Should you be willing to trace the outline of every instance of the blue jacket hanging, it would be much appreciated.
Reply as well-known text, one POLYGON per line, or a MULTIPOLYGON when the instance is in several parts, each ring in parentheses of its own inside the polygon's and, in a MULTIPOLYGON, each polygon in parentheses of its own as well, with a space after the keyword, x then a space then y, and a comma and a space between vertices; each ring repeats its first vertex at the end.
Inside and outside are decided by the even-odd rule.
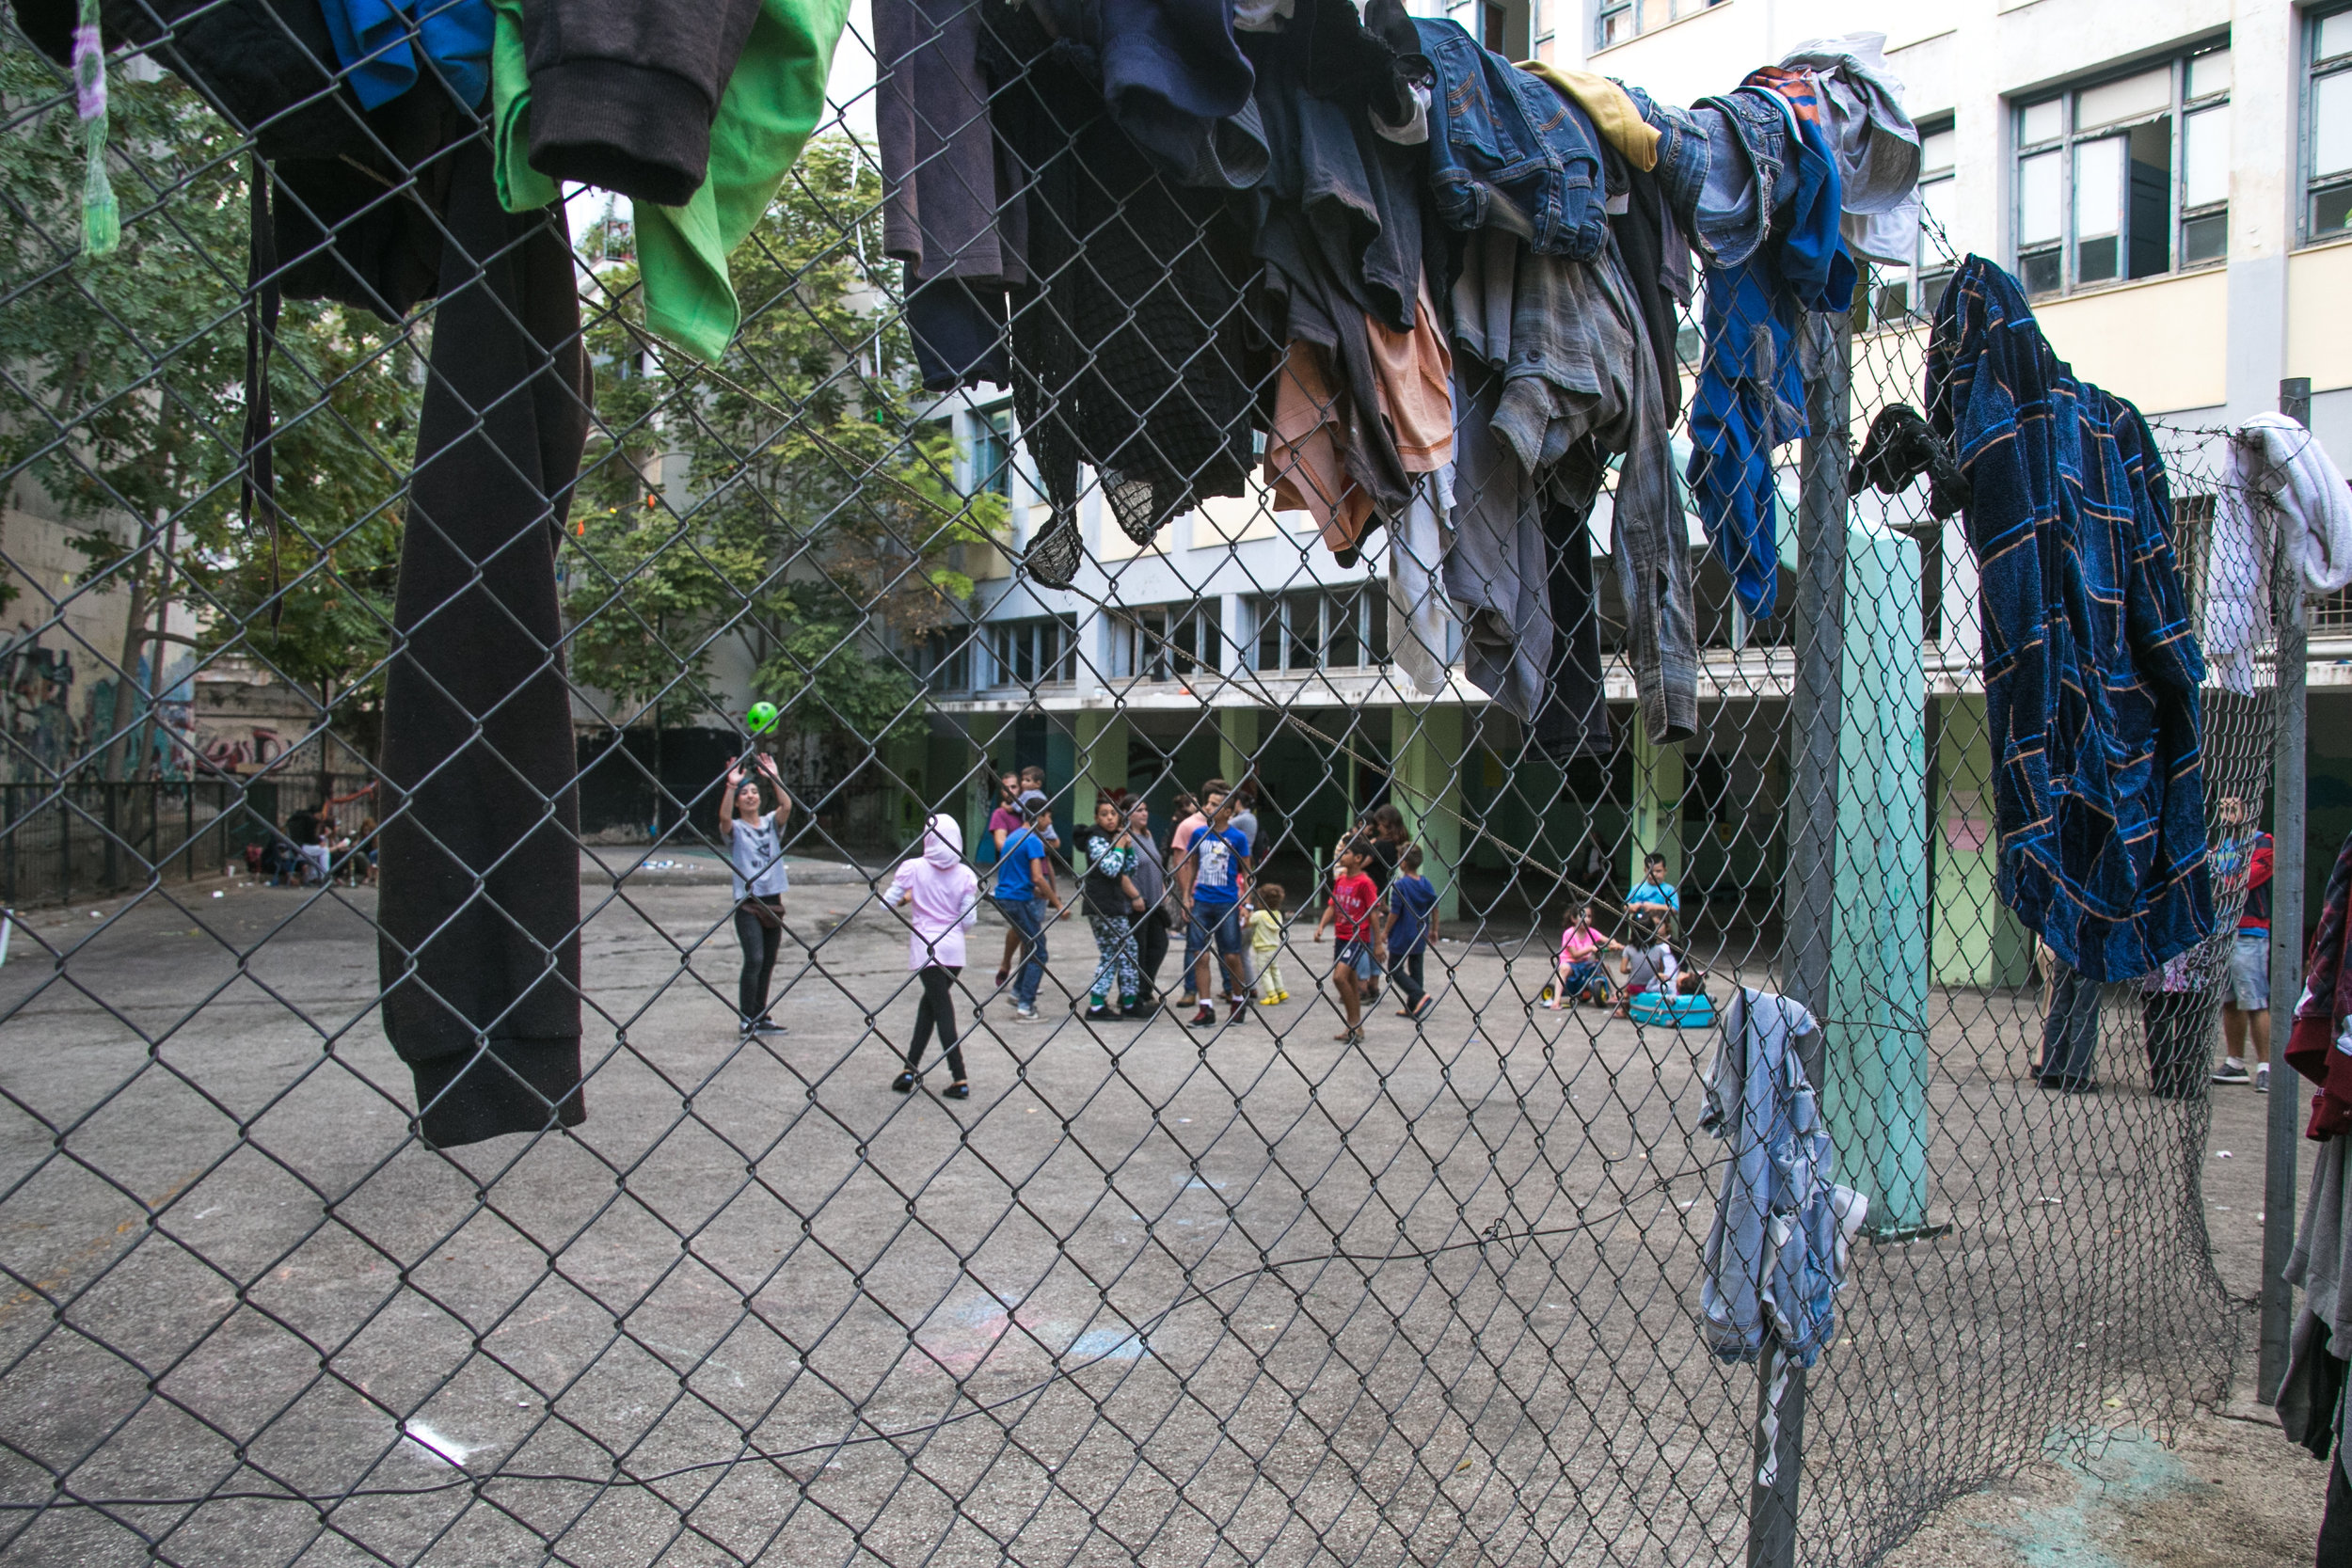
POLYGON ((1741 987, 1726 1006, 1722 1041, 1708 1072, 1700 1128, 1730 1145, 1714 1221, 1703 1248, 1702 1332, 1710 1349, 1724 1360, 1756 1361, 1770 1341, 1804 1366, 1811 1366, 1835 1331, 1834 1297, 1843 1286, 1850 1243, 1867 1218, 1867 1198, 1836 1183, 1836 1153, 1795 1045, 1819 1027, 1806 1008, 1781 996, 1741 987))
POLYGON ((493 19, 488 0, 322 0, 321 8, 339 61, 362 106, 373 109, 412 89, 421 74, 410 34, 440 72, 455 99, 466 107, 479 106, 488 91, 493 19))
MULTIPOLYGON (((1751 617, 1761 620, 1772 614, 1778 588, 1773 449, 1805 434, 1802 371, 1793 345, 1803 312, 1847 309, 1858 274, 1840 236, 1841 192, 1835 163, 1817 125, 1801 119, 1787 150, 1794 177, 1785 231, 1737 265, 1707 271, 1703 325, 1705 359, 1690 409, 1691 457, 1686 474, 1711 546, 1733 578, 1740 603, 1751 617)), ((1710 101, 1740 111, 1733 122, 1745 129, 1745 116, 1780 118, 1783 112, 1770 88, 1743 88, 1726 100, 1710 101)))
POLYGON ((1979 569, 2001 899, 2072 968, 2092 982, 2118 981, 2149 973, 2203 940, 2215 925, 2202 798, 2198 691, 2206 673, 2169 541, 2169 487, 2150 431, 2133 404, 2075 378, 2044 339, 2015 279, 1992 262, 1971 255, 1946 292, 1932 325, 1927 380, 1931 428, 1951 446, 1972 490, 1963 519, 1979 569))

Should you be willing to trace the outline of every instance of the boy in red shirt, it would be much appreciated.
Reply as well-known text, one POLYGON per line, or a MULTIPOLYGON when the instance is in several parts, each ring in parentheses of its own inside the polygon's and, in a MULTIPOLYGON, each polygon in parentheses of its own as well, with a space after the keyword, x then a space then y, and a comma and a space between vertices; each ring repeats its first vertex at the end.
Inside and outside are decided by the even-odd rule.
MULTIPOLYGON (((1338 946, 1335 978, 1347 1027, 1333 1039, 1342 1043, 1360 1043, 1362 991, 1385 959, 1385 947, 1378 912, 1379 892, 1366 869, 1372 852, 1369 844, 1359 835, 1343 844, 1326 913, 1333 920, 1338 946)), ((1321 920, 1314 940, 1321 941, 1321 920)))

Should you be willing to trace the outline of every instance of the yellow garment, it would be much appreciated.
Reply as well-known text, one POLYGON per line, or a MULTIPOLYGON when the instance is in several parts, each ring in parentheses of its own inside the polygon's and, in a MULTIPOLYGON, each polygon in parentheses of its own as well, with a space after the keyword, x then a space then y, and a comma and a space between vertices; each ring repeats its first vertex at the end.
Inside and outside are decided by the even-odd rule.
POLYGON ((1632 166, 1646 173, 1655 170, 1661 133, 1643 119, 1633 101, 1615 81, 1589 71, 1563 69, 1541 62, 1525 62, 1519 68, 1549 83, 1574 102, 1591 120, 1597 129, 1632 166))
POLYGON ((1270 951, 1279 947, 1281 939, 1281 918, 1270 910, 1260 909, 1253 911, 1248 920, 1249 943, 1253 951, 1270 951))

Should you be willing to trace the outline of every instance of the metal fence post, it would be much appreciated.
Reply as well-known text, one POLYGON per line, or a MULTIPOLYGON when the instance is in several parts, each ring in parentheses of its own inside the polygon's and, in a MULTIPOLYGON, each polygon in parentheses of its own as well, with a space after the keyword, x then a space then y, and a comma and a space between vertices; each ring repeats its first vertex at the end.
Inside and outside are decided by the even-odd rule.
MULTIPOLYGON (((1828 1006, 1836 879, 1844 572, 1848 524, 1852 317, 1809 316, 1804 363, 1809 433, 1801 455, 1796 599, 1797 676, 1791 698, 1789 832, 1781 958, 1783 991, 1820 1019, 1828 1006)), ((1757 1417, 1747 1556, 1750 1568, 1792 1568, 1796 1555, 1796 1522, 1806 1394, 1806 1369, 1781 1360, 1770 1347, 1758 1365, 1757 1417)), ((1823 1031, 1814 1032, 1804 1069, 1817 1089, 1823 1080, 1823 1031)))
MULTIPOLYGON (((2273 584, 2279 635, 2273 753, 2273 867, 2269 966, 2270 1096, 2267 1110, 2258 1391, 2265 1404, 2274 1398, 2287 1365, 2293 1292, 2282 1277, 2295 1239, 2300 1096, 2285 1053, 2302 978, 2306 867, 2307 636, 2300 569, 2281 522, 2275 535, 2273 584)), ((2311 381, 2298 377, 2280 381, 2280 410, 2309 428, 2311 381)))

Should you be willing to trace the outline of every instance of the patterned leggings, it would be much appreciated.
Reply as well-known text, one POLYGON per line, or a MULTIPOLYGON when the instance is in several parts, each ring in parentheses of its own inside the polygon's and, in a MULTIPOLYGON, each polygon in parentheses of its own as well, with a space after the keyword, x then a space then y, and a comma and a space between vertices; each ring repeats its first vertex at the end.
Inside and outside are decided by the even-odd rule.
POLYGON ((1134 923, 1130 917, 1089 914, 1089 924, 1101 956, 1100 964, 1089 988, 1091 999, 1106 1006, 1136 998, 1140 987, 1140 970, 1134 923))

